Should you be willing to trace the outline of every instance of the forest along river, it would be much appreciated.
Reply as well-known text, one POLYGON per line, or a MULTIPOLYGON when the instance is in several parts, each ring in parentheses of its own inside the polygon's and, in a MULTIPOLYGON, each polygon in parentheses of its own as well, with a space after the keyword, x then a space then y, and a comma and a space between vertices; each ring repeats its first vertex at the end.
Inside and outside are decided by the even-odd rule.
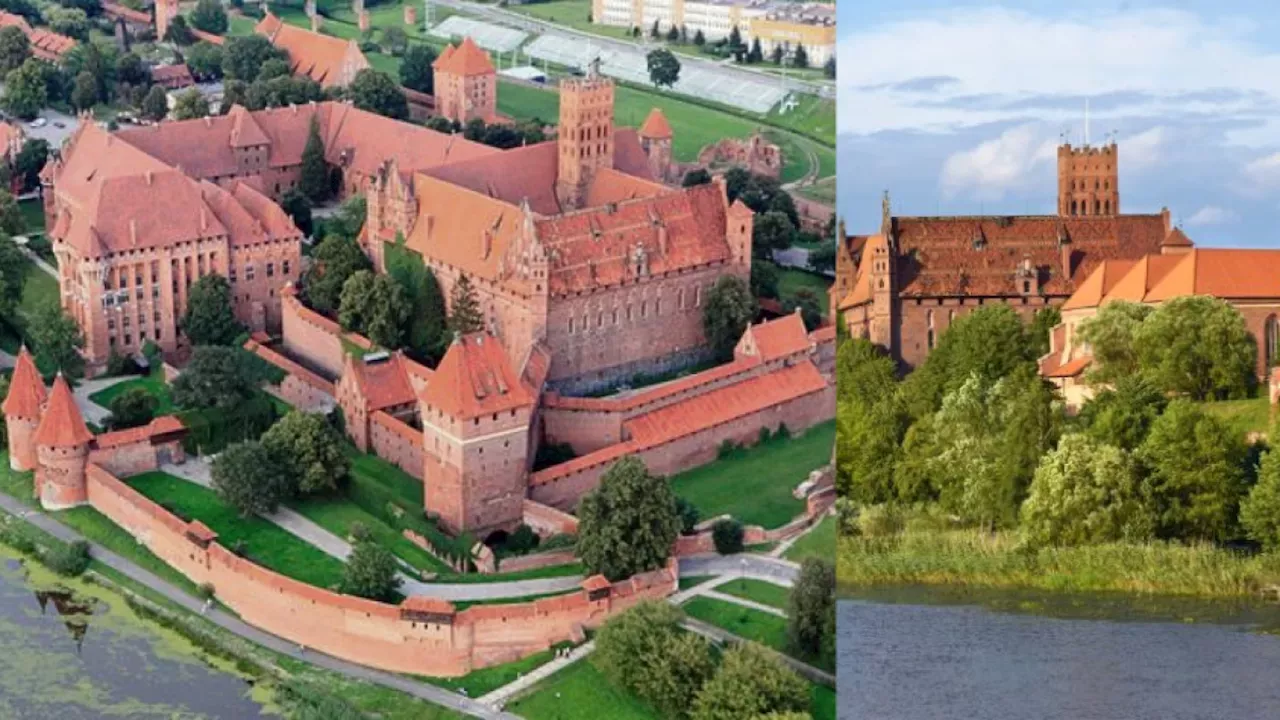
POLYGON ((153 719, 242 718, 265 717, 262 705, 251 697, 252 687, 237 675, 212 668, 196 657, 196 649, 181 636, 136 616, 120 596, 84 582, 62 580, 33 563, 23 563, 0 548, 0 717, 22 719, 97 720, 101 718, 153 719))
POLYGON ((839 608, 839 717, 843 720, 925 720, 963 718, 994 720, 1274 720, 1280 717, 1280 604, 1150 598, 1116 595, 1069 595, 1014 591, 980 591, 906 587, 842 592, 839 608))

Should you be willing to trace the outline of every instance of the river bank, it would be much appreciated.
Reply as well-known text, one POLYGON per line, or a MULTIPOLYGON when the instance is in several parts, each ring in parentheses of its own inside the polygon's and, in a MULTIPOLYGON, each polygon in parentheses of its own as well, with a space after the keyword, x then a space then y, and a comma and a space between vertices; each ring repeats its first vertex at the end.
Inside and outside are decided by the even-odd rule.
POLYGON ((965 586, 979 588, 1020 588, 1067 592, 1109 592, 1225 598, 1262 597, 1280 588, 1280 553, 1243 553, 1206 544, 1192 545, 1158 542, 1109 544, 1064 548, 1030 548, 1013 532, 988 533, 974 530, 910 531, 882 537, 840 537, 838 541, 838 576, 841 589, 902 585, 965 586))

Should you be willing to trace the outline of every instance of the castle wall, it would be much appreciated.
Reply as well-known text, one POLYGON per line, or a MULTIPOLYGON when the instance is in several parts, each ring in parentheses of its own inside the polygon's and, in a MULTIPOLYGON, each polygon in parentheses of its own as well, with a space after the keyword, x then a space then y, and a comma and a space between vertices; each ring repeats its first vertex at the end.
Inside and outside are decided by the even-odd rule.
POLYGON ((413 477, 422 479, 424 472, 425 454, 423 433, 400 420, 382 411, 376 411, 369 418, 369 441, 372 452, 379 457, 392 463, 413 477))
POLYGON ((576 534, 578 530, 578 519, 574 516, 552 507, 525 499, 523 505, 524 511, 522 523, 530 526, 533 531, 541 537, 548 537, 559 534, 576 534))
POLYGON ((1032 296, 1027 298, 1019 297, 922 298, 918 303, 915 298, 901 298, 896 301, 897 308, 899 348, 897 354, 908 367, 918 367, 925 359, 953 321, 981 307, 1000 304, 1007 305, 1017 312, 1025 323, 1030 323, 1038 311, 1046 307, 1061 305, 1068 298, 1051 296, 1032 296), (931 318, 933 326, 933 344, 929 345, 929 331, 931 318))
POLYGON ((403 616, 401 607, 322 590, 274 573, 228 551, 215 540, 205 545, 189 536, 190 526, 140 494, 99 466, 88 468, 88 498, 93 507, 138 539, 140 543, 195 583, 212 583, 218 599, 250 624, 304 646, 343 659, 393 672, 455 677, 481 667, 514 660, 580 635, 580 627, 597 627, 611 614, 627 608, 642 598, 661 598, 677 590, 675 565, 614 584, 605 597, 592 601, 585 590, 529 603, 475 606, 461 612, 444 614, 426 622, 403 616))
POLYGON ((341 330, 337 323, 303 306, 298 297, 285 295, 282 305, 283 344, 286 352, 293 357, 297 358, 331 378, 336 378, 341 375, 344 357, 344 350, 341 343, 341 330))

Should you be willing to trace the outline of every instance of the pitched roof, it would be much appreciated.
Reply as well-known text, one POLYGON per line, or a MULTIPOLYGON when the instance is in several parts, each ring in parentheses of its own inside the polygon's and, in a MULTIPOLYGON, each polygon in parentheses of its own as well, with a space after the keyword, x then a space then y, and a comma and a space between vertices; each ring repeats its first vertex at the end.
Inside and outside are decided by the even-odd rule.
POLYGON ((89 431, 77 406, 71 391, 65 379, 59 373, 54 382, 46 410, 33 439, 37 446, 72 447, 88 444, 93 438, 93 434, 89 431))
POLYGON ((354 41, 318 33, 283 22, 269 11, 254 29, 255 33, 266 37, 276 47, 288 52, 291 71, 295 74, 306 75, 324 87, 343 86, 349 84, 358 70, 370 67, 369 63, 354 41))
POLYGON ((781 317, 750 326, 744 332, 743 343, 750 343, 763 362, 767 362, 779 358, 798 354, 808 351, 810 344, 809 336, 799 312, 785 314, 781 317))
POLYGON ((448 45, 438 58, 433 63, 434 71, 466 76, 495 73, 495 69, 488 54, 474 43, 468 35, 455 49, 452 44, 448 45))
POLYGON ((669 139, 673 137, 673 132, 669 123, 665 115, 660 108, 654 107, 650 112, 639 130, 639 137, 653 139, 669 139))
POLYGON ((497 413, 532 405, 535 398, 511 366, 501 343, 494 337, 485 333, 474 333, 457 339, 449 348, 420 397, 424 403, 457 419, 468 419, 491 413, 497 413))
POLYGON ((5 416, 39 419, 47 396, 43 382, 32 357, 24 346, 20 349, 10 381, 9 391, 1 408, 5 416))
POLYGON ((17 27, 27 38, 33 54, 47 60, 54 60, 59 58, 77 45, 77 41, 67 36, 56 33, 46 28, 38 27, 33 27, 21 16, 4 11, 0 11, 0 28, 7 27, 17 27))
POLYGON ((1280 250, 1216 249, 1194 249, 1183 255, 1175 256, 1181 259, 1146 295, 1146 302, 1159 302, 1183 295, 1204 295, 1233 300, 1280 299, 1280 250))
POLYGON ((177 417, 172 415, 166 415, 154 419, 146 425, 97 435, 93 442, 97 449, 105 449, 150 441, 153 437, 182 431, 186 428, 177 417))
POLYGON ((837 303, 837 309, 842 310, 871 301, 874 297, 870 279, 872 258, 877 249, 888 249, 887 241, 884 235, 878 234, 864 237, 862 244, 861 261, 858 267, 853 286, 845 297, 837 303))
POLYGON ((418 397, 409 379, 403 354, 399 350, 388 357, 377 360, 366 360, 348 355, 347 363, 351 368, 353 379, 364 396, 367 410, 374 411, 415 402, 418 397))
POLYGON ((1132 260, 1105 260, 1080 284, 1079 287, 1063 305, 1060 309, 1067 310, 1100 306, 1104 298, 1138 261, 1132 260))
POLYGON ((1100 304, 1118 300, 1124 300, 1132 302, 1143 302, 1150 290, 1171 270, 1182 260, 1184 256, 1170 255, 1147 255, 1136 260, 1127 272, 1123 274, 1107 292, 1100 304))
POLYGON ((150 73, 152 81, 165 87, 173 88, 186 87, 194 84, 194 79, 188 67, 185 63, 155 66, 151 68, 150 73))

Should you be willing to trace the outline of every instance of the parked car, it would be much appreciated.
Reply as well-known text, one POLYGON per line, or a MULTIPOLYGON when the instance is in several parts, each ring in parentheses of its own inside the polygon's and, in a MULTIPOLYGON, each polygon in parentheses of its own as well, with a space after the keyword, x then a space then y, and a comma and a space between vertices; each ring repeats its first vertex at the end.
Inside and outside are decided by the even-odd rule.
POLYGON ((52 124, 57 128, 65 128, 66 126, 64 122, 60 121, 56 121, 52 124))
POLYGON ((39 128, 43 127, 48 124, 47 118, 39 117, 29 122, 29 126, 33 128, 39 128))

